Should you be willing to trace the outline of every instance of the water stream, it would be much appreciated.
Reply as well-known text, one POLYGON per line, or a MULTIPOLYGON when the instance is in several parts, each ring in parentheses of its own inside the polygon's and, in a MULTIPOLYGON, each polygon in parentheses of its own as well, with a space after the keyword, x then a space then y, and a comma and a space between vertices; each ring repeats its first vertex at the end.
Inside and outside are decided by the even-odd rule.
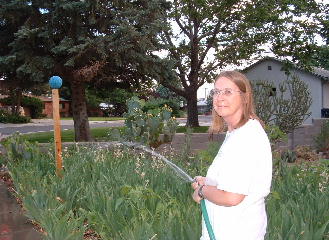
POLYGON ((142 150, 152 155, 157 157, 163 161, 171 168, 177 173, 177 175, 185 181, 188 182, 194 182, 195 180, 183 170, 175 164, 169 160, 165 157, 151 149, 145 146, 138 143, 132 142, 119 142, 122 144, 126 146, 142 150))
MULTIPOLYGON (((134 148, 139 149, 159 158, 163 161, 176 172, 179 177, 188 182, 192 182, 196 181, 193 178, 180 168, 169 160, 160 154, 145 146, 138 143, 132 142, 119 142, 123 145, 134 148)), ((212 227, 210 223, 204 199, 201 199, 200 204, 203 217, 210 239, 211 240, 216 240, 215 237, 212 227)))

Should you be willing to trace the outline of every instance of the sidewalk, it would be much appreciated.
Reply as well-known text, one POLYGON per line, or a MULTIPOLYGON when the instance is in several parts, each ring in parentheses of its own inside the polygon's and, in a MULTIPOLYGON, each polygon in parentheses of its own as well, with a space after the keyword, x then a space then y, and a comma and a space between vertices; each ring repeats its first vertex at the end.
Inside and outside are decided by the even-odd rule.
MULTIPOLYGON (((31 126, 44 126, 53 125, 53 119, 31 119, 31 122, 29 123, 20 123, 16 124, 10 123, 0 123, 0 128, 13 127, 31 126)), ((61 124, 63 125, 68 124, 73 124, 73 120, 61 120, 61 124)))
POLYGON ((8 190, 4 182, 0 178, 0 240, 42 240, 41 234, 36 231, 33 226, 23 214, 21 208, 17 203, 15 199, 12 195, 8 190))

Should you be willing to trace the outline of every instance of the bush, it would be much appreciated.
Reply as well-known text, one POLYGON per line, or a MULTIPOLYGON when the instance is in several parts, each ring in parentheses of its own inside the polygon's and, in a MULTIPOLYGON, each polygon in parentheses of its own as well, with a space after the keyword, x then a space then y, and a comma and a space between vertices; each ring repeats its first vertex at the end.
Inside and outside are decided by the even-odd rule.
POLYGON ((3 123, 26 123, 30 122, 31 118, 29 117, 18 115, 12 114, 6 111, 7 110, 0 109, 0 122, 3 123))
POLYGON ((155 148, 159 146, 163 143, 171 142, 174 135, 176 131, 178 125, 178 121, 172 116, 172 111, 170 107, 166 105, 162 107, 154 107, 156 106, 151 104, 147 105, 153 108, 145 107, 146 104, 144 100, 141 100, 136 97, 133 97, 127 101, 128 112, 124 114, 125 120, 126 129, 125 136, 123 136, 126 140, 143 143, 155 148), (163 133, 163 136, 159 135, 163 133))
POLYGON ((274 83, 265 80, 253 81, 252 84, 257 115, 267 124, 276 124, 283 132, 288 133, 292 132, 297 127, 301 125, 310 115, 309 109, 311 105, 312 101, 308 85, 301 80, 297 76, 293 75, 286 81, 281 83, 276 87, 274 83))
MULTIPOLYGON (((42 112, 44 108, 44 103, 39 99, 34 97, 24 96, 23 95, 21 105, 22 107, 26 107, 30 109, 31 118, 41 118, 43 117, 42 112)), ((8 97, 6 98, 0 99, 0 102, 3 103, 7 105, 13 105, 12 98, 8 97)))
POLYGON ((329 122, 328 120, 324 122, 321 128, 320 133, 316 136, 314 140, 315 142, 315 146, 317 150, 317 151, 322 152, 328 152, 329 150, 329 122))
POLYGON ((144 112, 148 112, 151 110, 160 109, 166 106, 168 106, 171 108, 172 112, 172 116, 179 117, 180 113, 180 109, 179 102, 178 102, 173 99, 155 98, 150 98, 149 100, 145 102, 145 104, 142 109, 144 112))
POLYGON ((284 142, 288 140, 287 134, 282 131, 277 125, 265 125, 265 130, 267 134, 272 145, 274 145, 279 142, 284 141, 284 142))
POLYGON ((45 116, 42 113, 42 112, 44 108, 44 104, 40 99, 33 97, 23 96, 22 101, 22 106, 30 108, 31 118, 41 118, 45 116))
POLYGON ((303 162, 305 161, 310 162, 314 161, 319 160, 319 156, 308 146, 298 146, 295 148, 296 158, 297 156, 296 162, 303 162))
POLYGON ((281 155, 281 160, 288 163, 294 163, 296 161, 297 157, 295 152, 290 150, 286 150, 282 152, 281 155))

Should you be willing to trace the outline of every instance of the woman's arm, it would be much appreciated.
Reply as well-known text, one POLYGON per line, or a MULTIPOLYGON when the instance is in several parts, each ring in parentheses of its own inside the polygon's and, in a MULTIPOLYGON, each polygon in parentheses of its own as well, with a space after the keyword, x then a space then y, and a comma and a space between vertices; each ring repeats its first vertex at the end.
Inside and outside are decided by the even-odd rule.
MULTIPOLYGON (((211 186, 205 185, 202 188, 202 193, 204 198, 218 205, 230 207, 231 206, 235 206, 242 202, 246 195, 228 192, 221 190, 217 189, 215 186, 211 186)), ((199 185, 195 190, 193 194, 193 199, 199 204, 202 199, 198 193, 201 186, 199 185)))

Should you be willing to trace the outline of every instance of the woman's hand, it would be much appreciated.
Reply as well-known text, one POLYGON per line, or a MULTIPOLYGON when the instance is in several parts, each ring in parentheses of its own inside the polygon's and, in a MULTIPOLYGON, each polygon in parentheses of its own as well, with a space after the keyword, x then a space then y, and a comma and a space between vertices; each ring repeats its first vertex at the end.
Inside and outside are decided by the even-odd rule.
POLYGON ((198 186, 197 187, 194 192, 193 191, 192 197, 194 201, 200 204, 200 202, 202 199, 198 194, 199 189, 201 186, 202 185, 198 186))
POLYGON ((197 176, 193 179, 195 180, 192 184, 192 189, 193 187, 194 191, 192 195, 193 200, 198 203, 201 203, 199 202, 203 199, 198 195, 199 188, 203 185, 205 185, 206 181, 206 177, 198 176, 197 176))
POLYGON ((206 177, 198 176, 197 175, 194 179, 196 180, 192 183, 192 188, 195 190, 198 186, 205 185, 206 185, 206 177))

